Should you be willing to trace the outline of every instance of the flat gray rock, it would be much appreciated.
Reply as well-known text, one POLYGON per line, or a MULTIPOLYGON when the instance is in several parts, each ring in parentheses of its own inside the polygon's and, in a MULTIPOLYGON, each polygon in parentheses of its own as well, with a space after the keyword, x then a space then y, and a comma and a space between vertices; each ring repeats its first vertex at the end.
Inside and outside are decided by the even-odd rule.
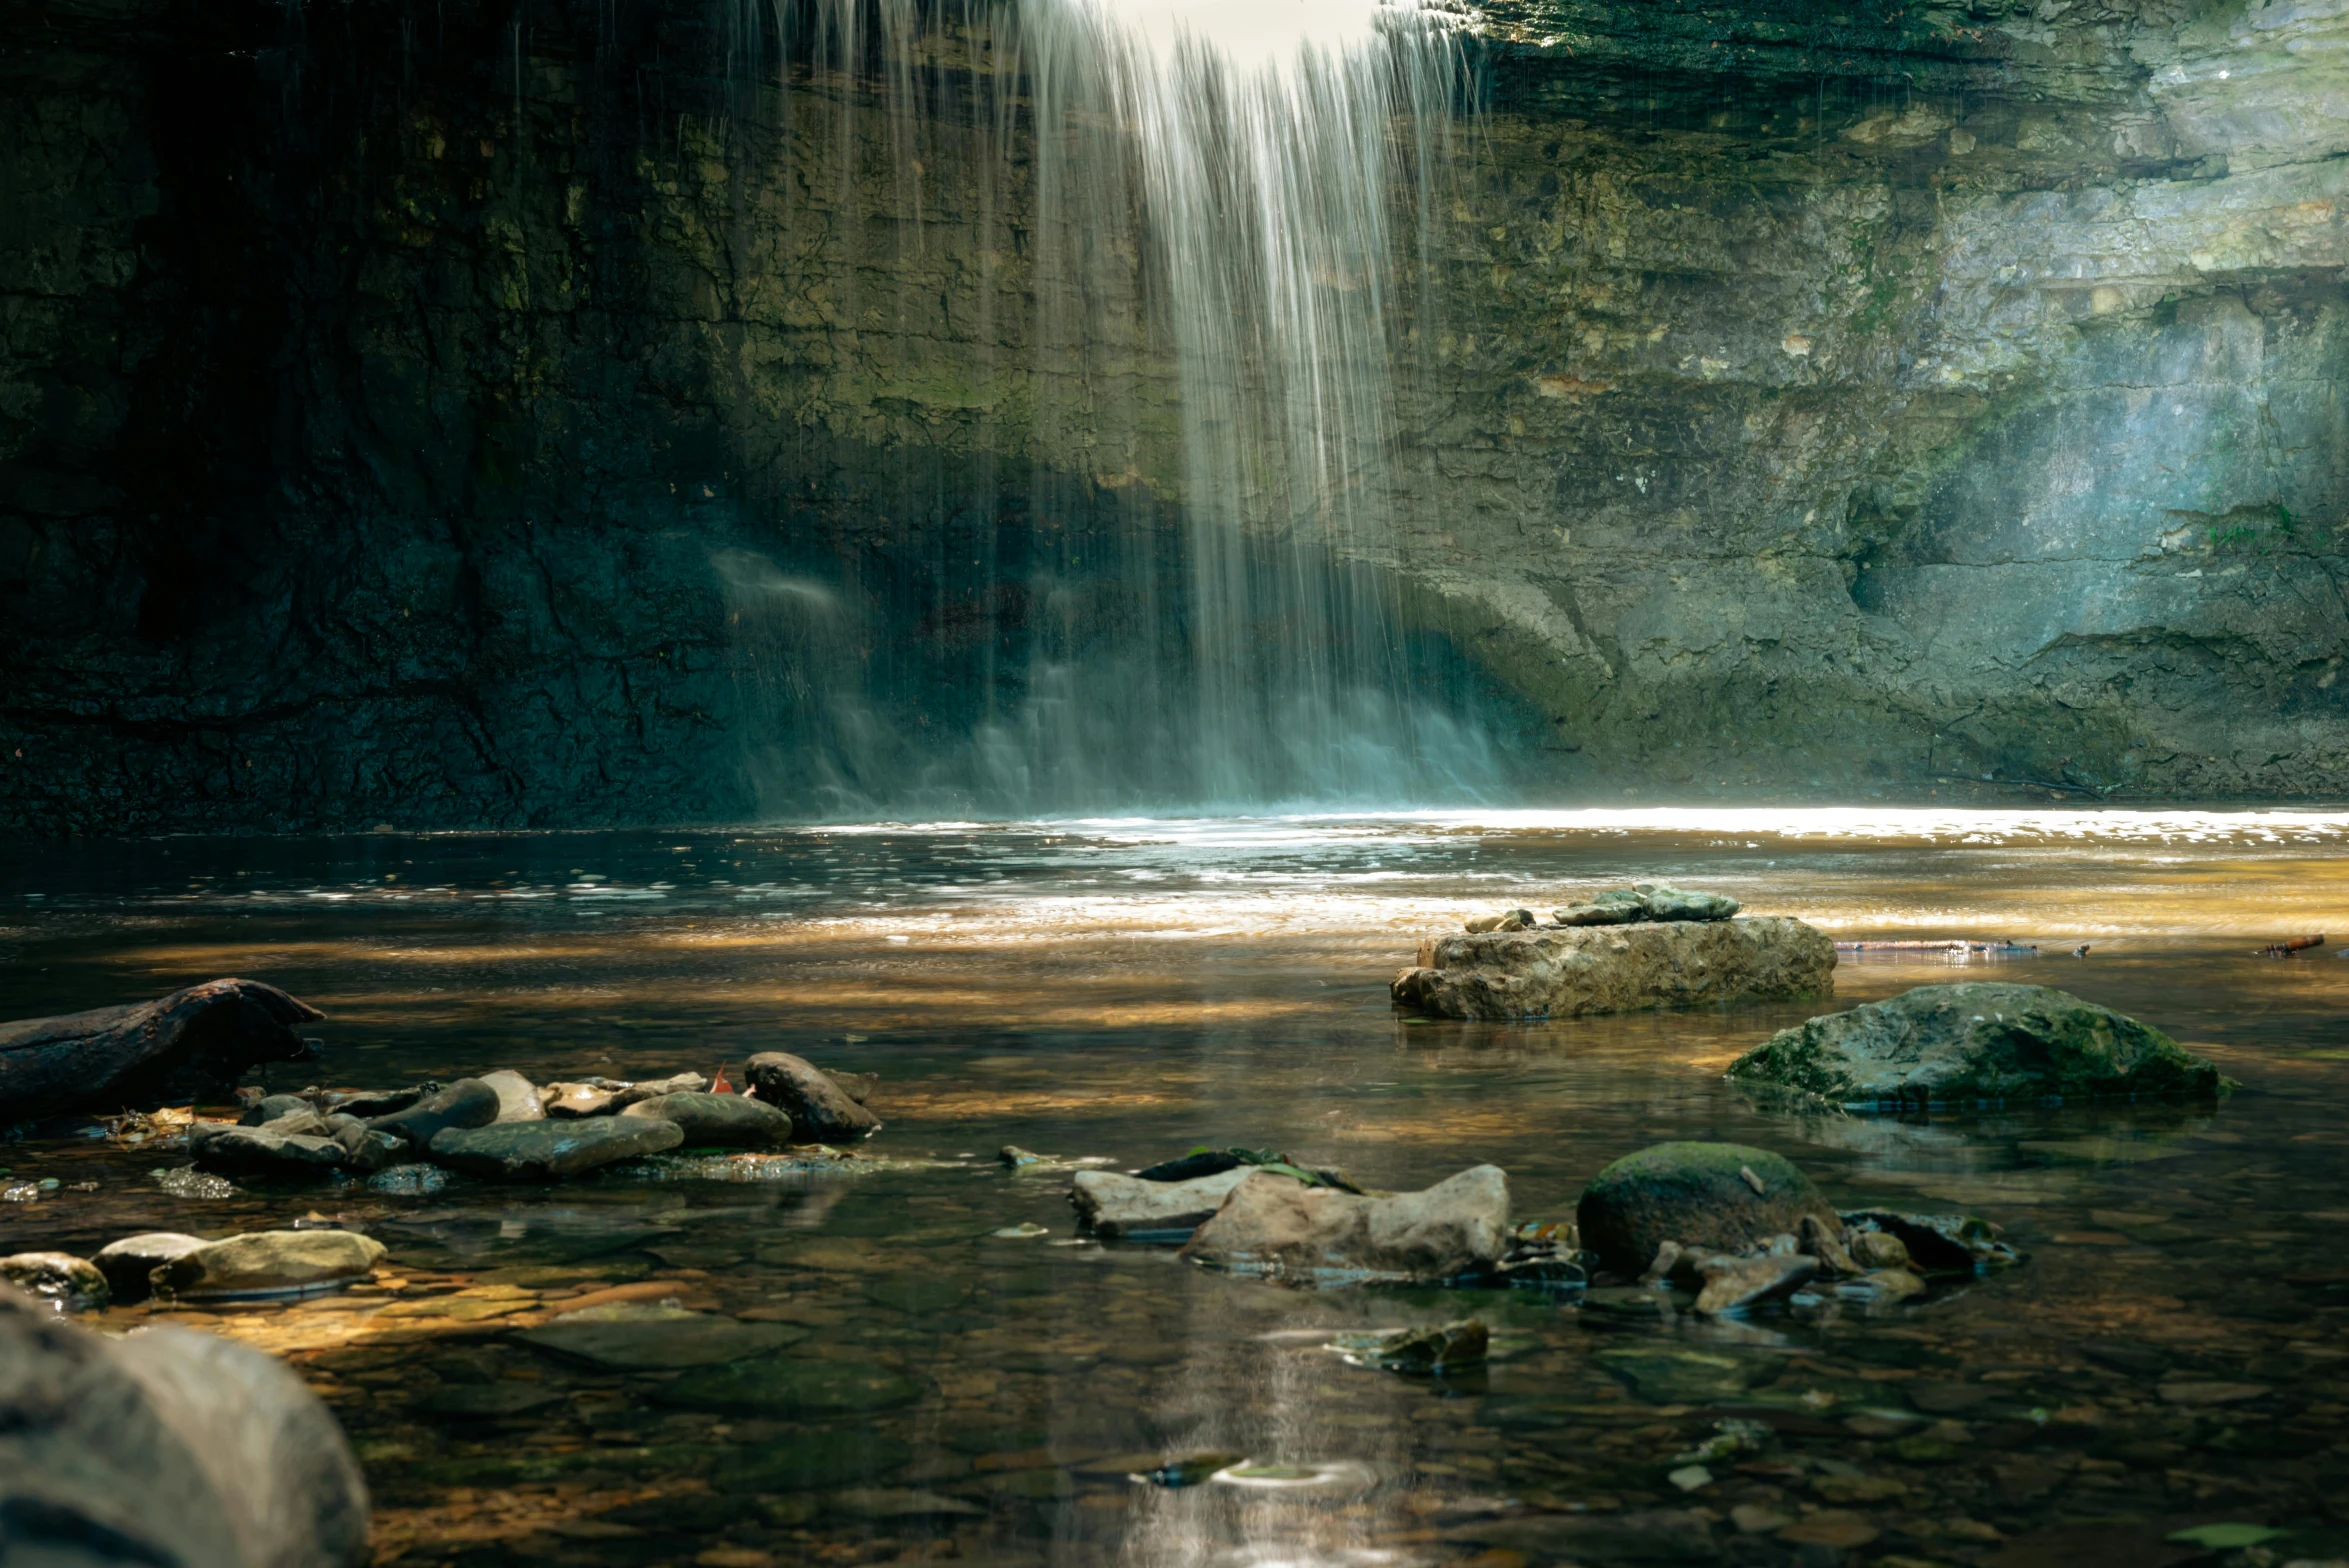
POLYGON ((1138 1231, 1194 1230, 1213 1216, 1229 1195, 1254 1169, 1245 1165, 1186 1181, 1152 1181, 1112 1171, 1082 1170, 1075 1173, 1070 1199, 1082 1225, 1101 1236, 1114 1237, 1138 1231))
POLYGON ((606 1370, 632 1371, 698 1368, 741 1360, 795 1343, 807 1336, 809 1330, 793 1325, 740 1322, 732 1318, 674 1308, 653 1308, 624 1314, 602 1315, 583 1311, 516 1334, 520 1342, 561 1358, 606 1370))
POLYGON ((1710 1005, 1726 1001, 1804 999, 1832 995, 1836 956, 1827 934, 1790 917, 1761 916, 1730 919, 1654 921, 1448 936, 1421 945, 1418 965, 1400 973, 1390 985, 1395 1004, 1435 1016, 1469 1019, 1543 1018, 1710 1005))
POLYGON ((319 1176, 346 1163, 350 1152, 340 1143, 324 1134, 323 1122, 312 1112, 281 1118, 282 1127, 195 1123, 187 1131, 187 1150, 195 1163, 206 1170, 249 1175, 319 1176))
POLYGON ((1420 1192, 1377 1198, 1310 1186, 1265 1170, 1250 1170, 1211 1219, 1201 1225, 1182 1251, 1183 1258, 1215 1268, 1308 1284, 1410 1281, 1432 1283, 1483 1273, 1499 1262, 1509 1243, 1510 1199, 1505 1172, 1481 1164, 1420 1192))
POLYGON ((650 1118, 604 1118, 528 1121, 443 1130, 433 1138, 428 1152, 435 1163, 476 1175, 507 1181, 548 1181, 579 1175, 610 1163, 677 1147, 684 1137, 676 1123, 650 1118))
POLYGON ((151 1277, 157 1290, 184 1299, 302 1294, 336 1287, 368 1277, 387 1253, 382 1243, 353 1231, 321 1230, 255 1232, 208 1243, 158 1267, 151 1277))
POLYGON ((627 1106, 620 1114, 621 1119, 653 1119, 674 1122, 682 1132, 684 1147, 738 1147, 761 1148, 787 1146, 794 1140, 793 1118, 774 1106, 747 1096, 698 1092, 679 1092, 646 1099, 627 1106))

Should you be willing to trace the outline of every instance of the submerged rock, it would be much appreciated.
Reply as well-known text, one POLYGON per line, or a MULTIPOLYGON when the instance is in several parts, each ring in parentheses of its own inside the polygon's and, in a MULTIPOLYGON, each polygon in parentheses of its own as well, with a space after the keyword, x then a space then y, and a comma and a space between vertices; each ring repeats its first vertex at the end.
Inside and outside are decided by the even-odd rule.
POLYGON ((1352 1363, 1406 1374, 1432 1374, 1457 1371, 1484 1363, 1489 1349, 1489 1332, 1483 1321, 1473 1318, 1432 1327, 1336 1335, 1329 1341, 1329 1348, 1352 1363))
POLYGON ((105 1275, 91 1262, 64 1252, 38 1251, 0 1257, 0 1280, 66 1314, 101 1309, 110 1303, 111 1291, 105 1275))
POLYGON ((46 1018, 0 1023, 0 1119, 13 1123, 77 1110, 100 1114, 230 1100, 243 1077, 258 1064, 317 1060, 324 1046, 297 1033, 294 1026, 318 1021, 326 1015, 271 985, 226 977, 186 988, 157 1000, 46 1018))
POLYGON ((481 1128, 498 1120, 502 1104, 497 1090, 479 1079, 460 1079, 414 1102, 406 1109, 369 1120, 369 1127, 401 1139, 420 1153, 444 1130, 481 1128))
POLYGON ((355 1232, 325 1229, 254 1232, 203 1245, 156 1267, 150 1277, 156 1292, 185 1300, 309 1293, 331 1289, 367 1278, 387 1253, 381 1242, 355 1232))
POLYGON ((888 1368, 861 1362, 830 1359, 766 1359, 736 1361, 690 1373, 663 1387, 653 1397, 660 1403, 691 1410, 774 1415, 852 1413, 888 1409, 917 1401, 925 1391, 920 1383, 888 1368))
POLYGON ((732 1318, 665 1305, 624 1302, 566 1314, 515 1336, 522 1343, 563 1359, 610 1371, 644 1371, 688 1369, 738 1361, 799 1342, 809 1331, 794 1325, 740 1322, 732 1318))
POLYGON ((5 1514, 10 1560, 62 1564, 165 1563, 191 1568, 355 1568, 367 1559, 368 1502, 358 1468, 335 1419, 295 1375, 274 1358, 224 1339, 167 1326, 112 1340, 72 1327, 22 1296, 0 1288, 0 1512, 5 1514))
POLYGON ((1482 1164, 1420 1192, 1377 1198, 1303 1184, 1269 1171, 1251 1169, 1181 1251, 1183 1257, 1206 1266, 1304 1284, 1385 1281, 1436 1282, 1486 1273, 1502 1260, 1510 1245, 1507 1176, 1497 1167, 1482 1164))
POLYGON ((132 1303, 147 1298, 151 1289, 150 1277, 153 1270, 208 1245, 203 1239, 182 1233, 150 1232, 123 1238, 107 1245, 94 1255, 92 1263, 104 1276, 116 1303, 132 1303))
POLYGON ((1886 1210, 1846 1211, 1841 1217, 1853 1234, 1853 1253, 1869 1269, 1911 1268, 1930 1273, 1975 1272, 2004 1267, 2020 1260, 2016 1251, 2000 1239, 1998 1227, 1980 1217, 1905 1213, 1886 1210))
POLYGON ((2210 1100, 2232 1088, 2210 1061, 2186 1051, 2165 1034, 2116 1011, 2049 987, 1979 982, 1923 987, 1781 1031, 1740 1058, 1727 1071, 1732 1082, 1776 1088, 1847 1109, 1926 1109, 1945 1105, 2117 1097, 2210 1100))
POLYGON ((650 1119, 670 1121, 682 1129, 684 1146, 768 1148, 791 1144, 795 1128, 790 1116, 763 1101, 740 1095, 680 1091, 630 1104, 620 1114, 620 1119, 650 1119))
POLYGON ((1832 995, 1835 953, 1825 933, 1788 917, 1762 916, 1725 920, 1656 922, 1574 929, 1547 928, 1525 933, 1446 937, 1422 946, 1420 965, 1397 976, 1390 991, 1396 1004, 1442 1017, 1499 1019, 1576 1016, 1753 999, 1800 999, 1832 995))
POLYGON ((1727 1313, 1778 1295, 1789 1294, 1819 1273, 1819 1261, 1807 1255, 1770 1253, 1740 1257, 1717 1253, 1704 1257, 1694 1265, 1702 1283, 1693 1310, 1706 1316, 1727 1313))
POLYGON ((685 1137, 676 1123, 653 1118, 612 1117, 589 1120, 518 1122, 468 1128, 448 1128, 432 1138, 429 1153, 434 1162, 476 1175, 508 1181, 550 1181, 578 1175, 613 1162, 678 1147, 685 1137))
POLYGON ((421 1196, 439 1192, 448 1185, 448 1174, 439 1167, 426 1163, 405 1163, 388 1166, 367 1178, 366 1185, 369 1191, 396 1196, 421 1196))
POLYGON ((499 1107, 494 1122, 508 1122, 538 1120, 545 1116, 544 1099, 540 1089, 521 1074, 509 1069, 500 1069, 480 1076, 478 1081, 491 1089, 498 1097, 499 1107))
POLYGON ((1084 1227, 1103 1237, 1116 1237, 1141 1232, 1192 1231, 1211 1218, 1253 1169, 1234 1159, 1225 1170, 1184 1180, 1153 1180, 1110 1171, 1086 1170, 1076 1173, 1069 1200, 1084 1227))
POLYGON ((875 1116, 840 1088, 829 1075, 799 1057, 779 1051, 753 1055, 745 1064, 745 1073, 760 1100, 787 1113, 793 1122, 797 1142, 841 1142, 867 1137, 882 1125, 875 1116))
POLYGON ((1577 1209, 1580 1243, 1618 1273, 1635 1274, 1649 1265, 1665 1242, 1712 1252, 1745 1254, 1766 1248, 1775 1236, 1800 1234, 1806 1215, 1839 1232, 1842 1221, 1804 1174, 1784 1157, 1750 1146, 1696 1142, 1658 1144, 1619 1159, 1598 1173, 1585 1189, 1577 1209))

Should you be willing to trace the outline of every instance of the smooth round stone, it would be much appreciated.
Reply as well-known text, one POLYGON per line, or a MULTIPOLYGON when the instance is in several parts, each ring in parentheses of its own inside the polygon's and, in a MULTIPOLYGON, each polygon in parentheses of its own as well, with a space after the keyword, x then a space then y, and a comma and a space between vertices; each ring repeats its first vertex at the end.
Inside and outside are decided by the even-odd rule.
POLYGON ((654 1396, 660 1403, 691 1409, 726 1412, 763 1412, 775 1414, 860 1412, 884 1409, 914 1402, 925 1392, 922 1385, 890 1369, 853 1360, 763 1359, 741 1361, 690 1374, 666 1386, 654 1396))
POLYGON ((675 1308, 654 1307, 607 1315, 592 1308, 517 1334, 520 1341, 557 1356, 606 1370, 662 1370, 707 1367, 782 1348, 805 1338, 809 1330, 795 1325, 741 1322, 727 1317, 675 1308))
POLYGON ((657 1119, 612 1117, 587 1119, 520 1121, 470 1128, 446 1128, 433 1136, 429 1153, 436 1163, 488 1178, 515 1181, 546 1181, 571 1177, 617 1161, 674 1148, 683 1141, 683 1132, 673 1123, 657 1119))
POLYGON ((1687 1141, 1657 1144, 1618 1159, 1593 1177, 1578 1202, 1581 1243, 1619 1273, 1635 1274, 1647 1267, 1664 1241, 1740 1254, 1759 1249, 1779 1234, 1800 1235, 1803 1216, 1814 1215, 1835 1235, 1843 1224, 1803 1172, 1777 1153, 1749 1146, 1687 1141))
POLYGON ((633 1103, 618 1114, 624 1119, 652 1119, 673 1122, 681 1128, 685 1147, 764 1148, 784 1147, 793 1141, 793 1120, 788 1114, 760 1100, 738 1095, 680 1091, 633 1103))
POLYGON ((185 1299, 302 1294, 331 1289, 368 1277, 387 1252, 383 1245, 369 1237, 342 1230, 292 1230, 251 1233, 209 1243, 157 1268, 151 1277, 158 1290, 185 1299))

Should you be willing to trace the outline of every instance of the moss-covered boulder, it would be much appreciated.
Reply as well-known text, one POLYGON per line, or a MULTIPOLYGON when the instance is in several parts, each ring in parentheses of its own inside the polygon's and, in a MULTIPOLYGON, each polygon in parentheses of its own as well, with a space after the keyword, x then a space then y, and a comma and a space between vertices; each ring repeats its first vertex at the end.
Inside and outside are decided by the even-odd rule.
POLYGON ((2162 1032, 2109 1008, 2052 988, 2000 982, 1923 987, 1781 1031, 1737 1060, 1727 1072, 1731 1082, 1786 1090, 1813 1100, 1857 1110, 1919 1110, 2012 1102, 2127 1097, 2172 1100, 2214 1099, 2232 1089, 2213 1063, 2184 1049, 2162 1032))
POLYGON ((1646 1267, 1664 1241, 1738 1254, 1758 1248, 1779 1234, 1800 1235, 1802 1216, 1815 1215, 1836 1234, 1843 1223, 1803 1172, 1783 1157, 1759 1148, 1725 1143, 1673 1142, 1652 1146, 1613 1162, 1590 1181, 1579 1202, 1578 1221, 1582 1247, 1599 1255, 1605 1267, 1629 1273, 1646 1267))

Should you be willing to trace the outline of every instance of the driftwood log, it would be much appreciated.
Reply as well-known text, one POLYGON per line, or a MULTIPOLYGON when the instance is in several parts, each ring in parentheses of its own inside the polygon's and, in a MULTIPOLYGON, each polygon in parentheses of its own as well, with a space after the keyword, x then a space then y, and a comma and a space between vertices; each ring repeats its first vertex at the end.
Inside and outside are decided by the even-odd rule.
POLYGON ((188 987, 155 1001, 104 1008, 69 1015, 0 1024, 0 1126, 68 1112, 101 1114, 228 1100, 249 1069, 262 1063, 316 1060, 323 1045, 300 1035, 294 1026, 320 1020, 326 1015, 275 987, 246 979, 223 978, 188 987))

